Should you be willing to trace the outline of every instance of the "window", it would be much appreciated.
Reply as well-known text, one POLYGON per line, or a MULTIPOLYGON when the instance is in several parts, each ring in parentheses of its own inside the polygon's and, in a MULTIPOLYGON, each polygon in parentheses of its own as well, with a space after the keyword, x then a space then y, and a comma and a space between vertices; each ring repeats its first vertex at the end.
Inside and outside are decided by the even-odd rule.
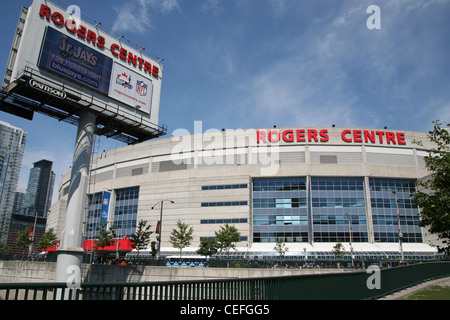
POLYGON ((123 189, 115 190, 115 198, 114 221, 114 225, 115 231, 118 236, 122 236, 125 235, 129 236, 136 231, 136 225, 138 208, 139 196, 139 187, 134 187, 123 189))
POLYGON ((200 224, 224 224, 226 223, 231 224, 248 223, 248 219, 244 218, 236 218, 232 219, 205 219, 201 220, 200 224))
POLYGON ((253 217, 253 241, 266 243, 275 242, 279 239, 283 239, 286 242, 304 242, 308 241, 308 212, 307 203, 306 180, 305 176, 297 178, 265 178, 253 180, 253 197, 252 201, 253 217))
POLYGON ((232 201, 228 202, 205 202, 201 203, 201 207, 208 207, 225 206, 243 206, 248 205, 248 202, 246 201, 232 201))
POLYGON ((403 241, 417 243, 423 242, 420 223, 418 206, 412 198, 411 193, 415 192, 415 180, 407 179, 390 179, 370 178, 369 182, 374 230, 375 241, 384 242, 398 242, 398 224, 400 223, 401 230, 403 234, 403 241), (397 216, 397 205, 399 214, 397 216))
POLYGON ((366 205, 364 189, 364 181, 363 177, 357 178, 320 178, 311 177, 311 204, 313 227, 313 233, 314 241, 323 242, 348 241, 350 240, 350 229, 352 241, 367 241, 368 237, 367 221, 366 216, 366 205))
POLYGON ((246 184, 233 184, 231 185, 216 185, 206 186, 202 186, 202 190, 215 190, 232 189, 243 189, 248 188, 248 185, 246 184))

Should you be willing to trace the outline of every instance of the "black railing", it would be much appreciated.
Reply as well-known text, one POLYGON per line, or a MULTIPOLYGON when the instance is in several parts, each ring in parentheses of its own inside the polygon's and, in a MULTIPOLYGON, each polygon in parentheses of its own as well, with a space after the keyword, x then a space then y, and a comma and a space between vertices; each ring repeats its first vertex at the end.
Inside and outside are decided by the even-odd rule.
POLYGON ((62 283, 0 284, 0 299, 7 300, 58 300, 62 299, 83 300, 276 300, 309 299, 331 299, 356 300, 377 298, 421 282, 446 276, 450 276, 450 262, 436 262, 432 263, 423 263, 380 270, 375 268, 373 272, 363 271, 344 273, 256 278, 215 280, 127 283, 81 283, 78 288, 62 283))

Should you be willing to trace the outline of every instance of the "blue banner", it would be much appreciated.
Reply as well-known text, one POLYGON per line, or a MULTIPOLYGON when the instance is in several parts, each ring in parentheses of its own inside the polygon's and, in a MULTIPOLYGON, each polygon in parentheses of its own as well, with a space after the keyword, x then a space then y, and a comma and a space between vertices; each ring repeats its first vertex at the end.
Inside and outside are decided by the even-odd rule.
POLYGON ((90 88, 101 92, 108 95, 113 61, 112 59, 60 32, 47 26, 45 39, 39 61, 39 66, 49 70, 90 88))
POLYGON ((101 224, 108 221, 109 212, 111 196, 111 192, 109 191, 104 190, 102 196, 102 202, 101 211, 100 224, 101 224))

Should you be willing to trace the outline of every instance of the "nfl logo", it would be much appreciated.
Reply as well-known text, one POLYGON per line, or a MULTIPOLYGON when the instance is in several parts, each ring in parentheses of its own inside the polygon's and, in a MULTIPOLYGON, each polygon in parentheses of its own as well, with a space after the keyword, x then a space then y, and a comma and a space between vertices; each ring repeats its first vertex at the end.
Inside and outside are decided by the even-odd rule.
POLYGON ((142 96, 146 96, 147 94, 147 84, 144 83, 144 81, 139 81, 138 79, 136 90, 138 94, 142 96))

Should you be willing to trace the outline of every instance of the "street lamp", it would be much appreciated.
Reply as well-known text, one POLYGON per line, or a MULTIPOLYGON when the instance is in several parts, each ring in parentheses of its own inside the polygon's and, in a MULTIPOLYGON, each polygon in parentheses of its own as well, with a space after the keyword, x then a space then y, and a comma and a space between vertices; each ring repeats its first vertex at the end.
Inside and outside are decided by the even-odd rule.
POLYGON ((172 203, 172 204, 175 203, 174 201, 170 200, 161 200, 153 205, 151 208, 153 210, 158 203, 160 203, 160 213, 159 228, 158 243, 157 258, 159 261, 160 257, 161 245, 162 227, 162 221, 163 207, 164 201, 168 201, 172 203))
POLYGON ((401 231, 400 216, 399 212, 398 197, 396 191, 392 191, 395 196, 396 206, 397 214, 398 226, 399 242, 401 253, 401 263, 403 263, 404 259, 404 255, 403 251, 402 240, 403 235, 401 231))
POLYGON ((348 216, 349 232, 349 244, 351 252, 351 260, 352 268, 354 268, 354 255, 352 243, 352 229, 351 218, 349 214, 346 214, 347 218, 348 216))

